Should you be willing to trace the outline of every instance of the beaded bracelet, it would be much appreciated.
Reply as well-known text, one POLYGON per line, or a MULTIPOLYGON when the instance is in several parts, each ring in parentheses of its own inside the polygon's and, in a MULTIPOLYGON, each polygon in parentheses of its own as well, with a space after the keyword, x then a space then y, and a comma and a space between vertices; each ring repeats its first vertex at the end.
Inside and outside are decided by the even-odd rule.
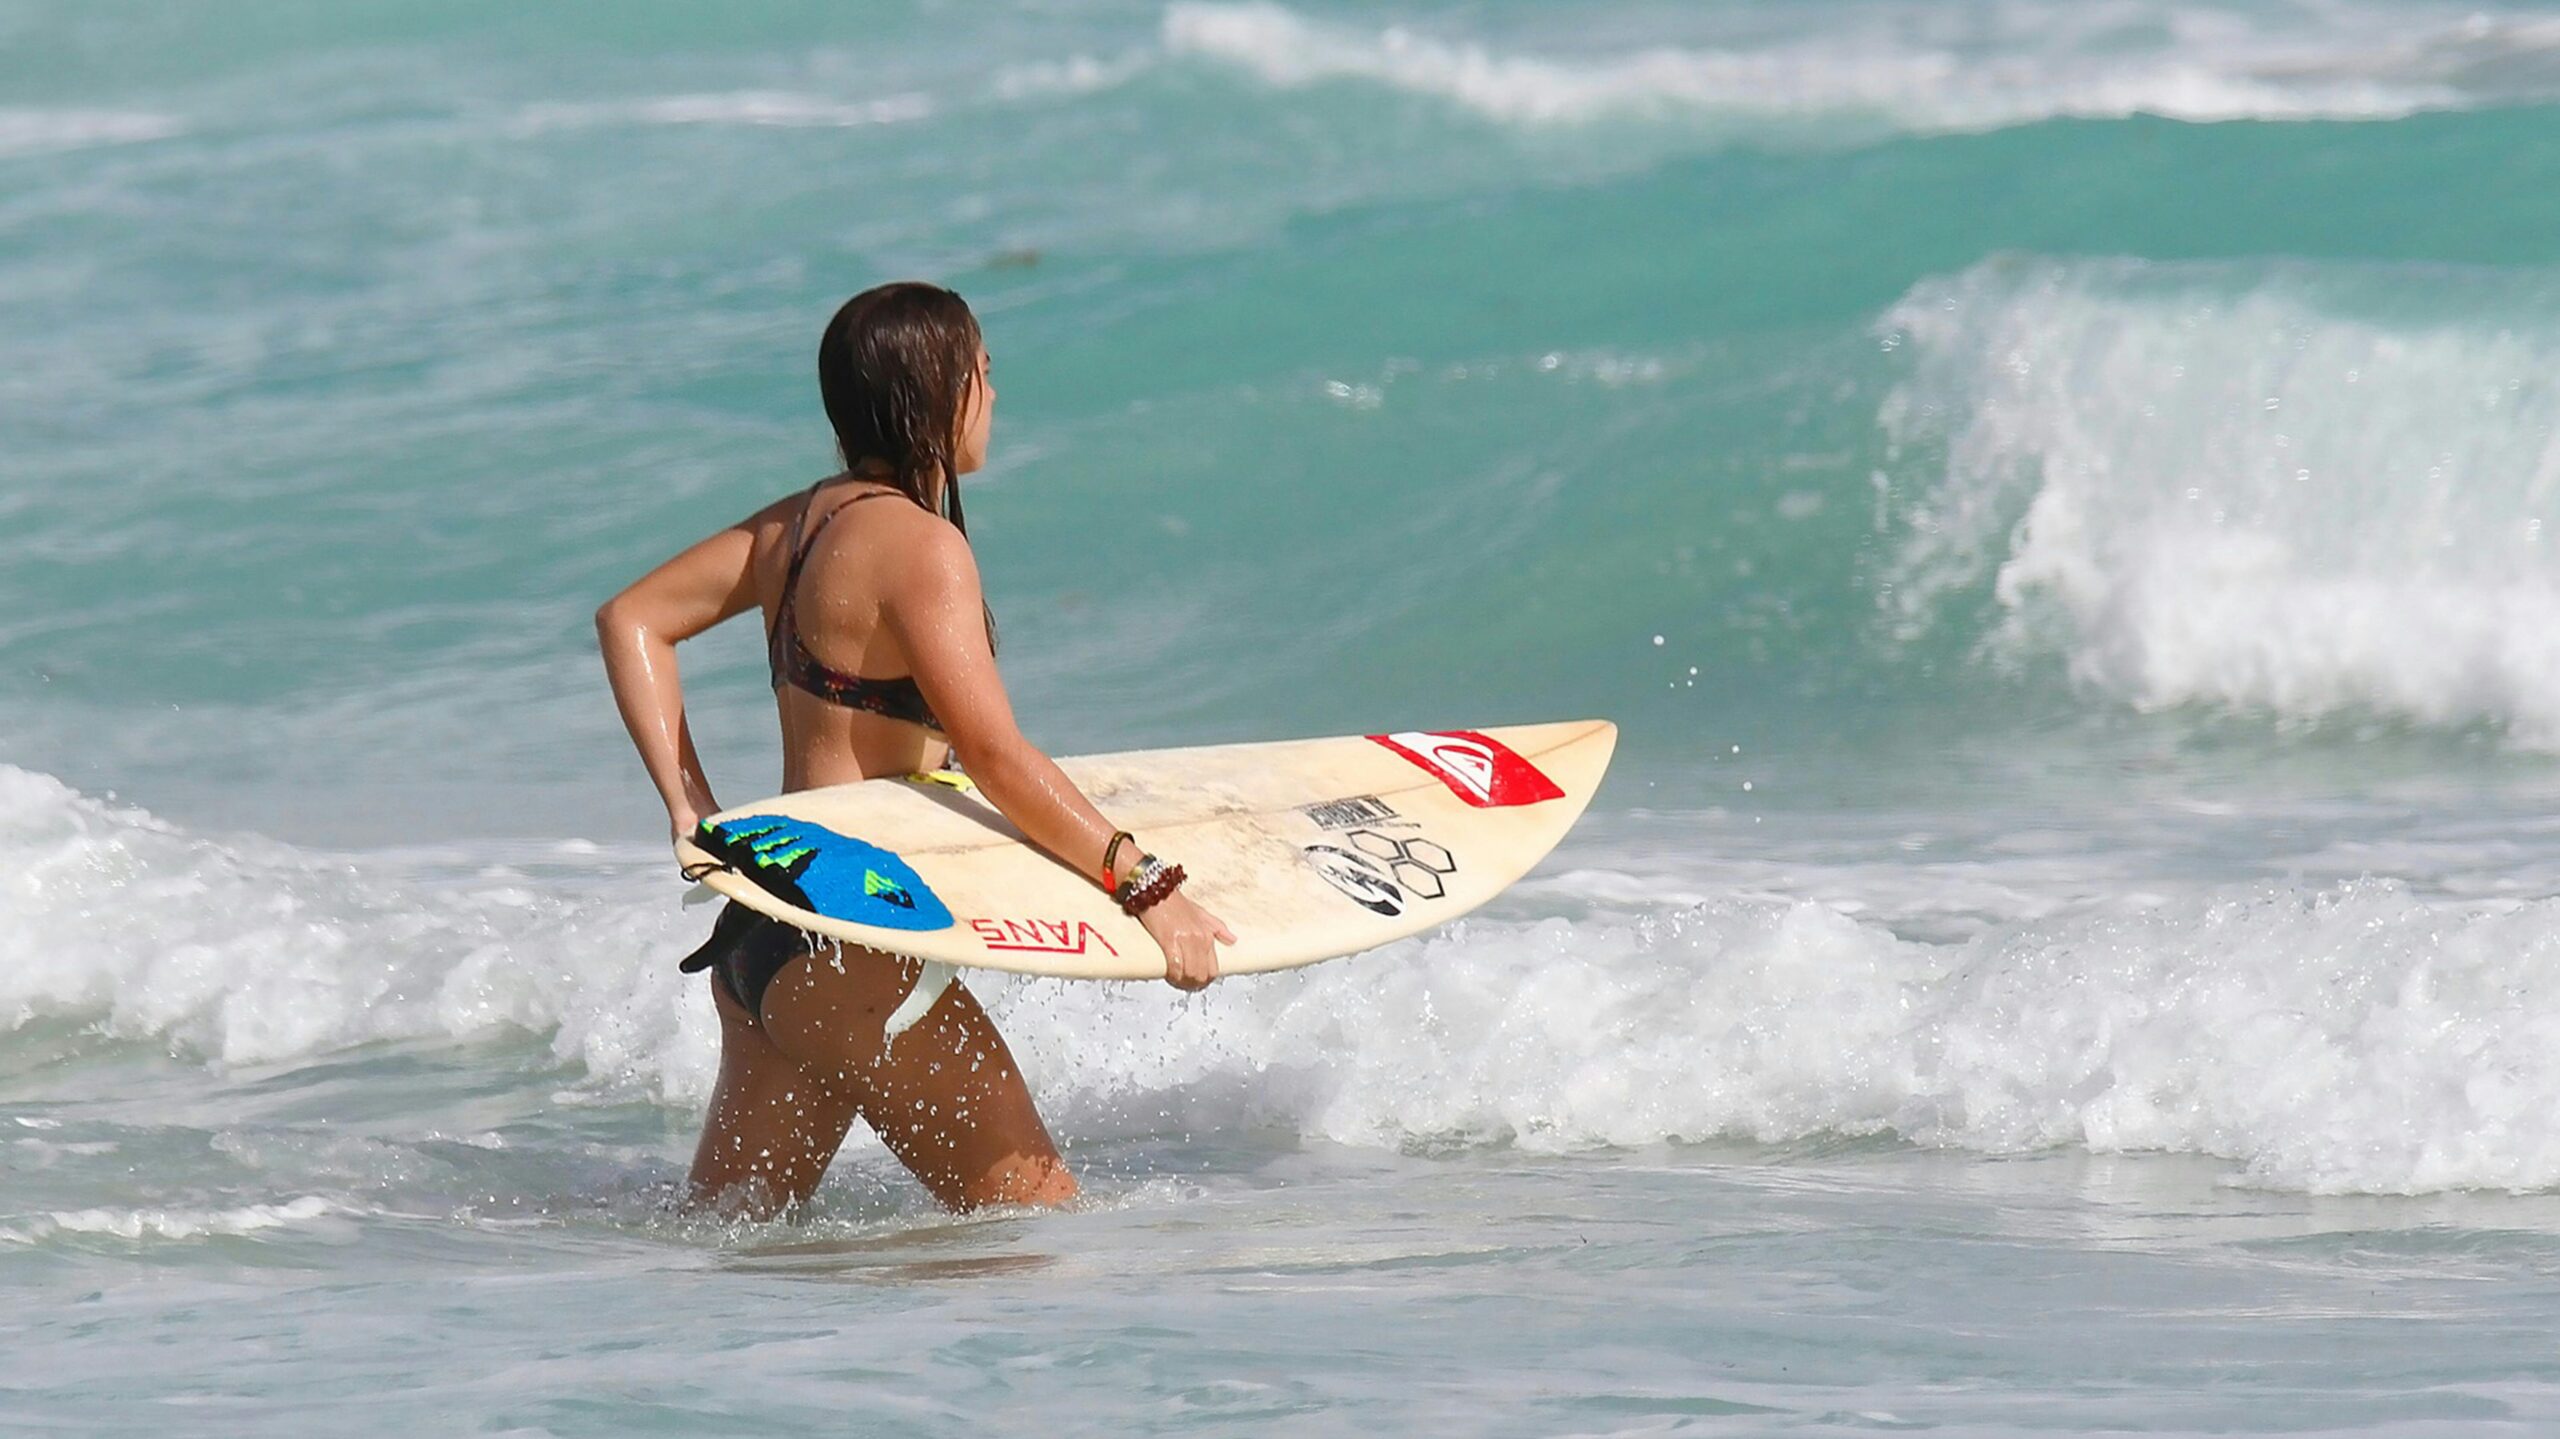
POLYGON ((1166 865, 1150 856, 1139 867, 1119 895, 1121 907, 1127 915, 1135 917, 1160 903, 1185 881, 1186 875, 1180 864, 1166 865))
POLYGON ((1112 898, 1124 908, 1139 886, 1154 878, 1162 863, 1150 855, 1141 854, 1112 890, 1112 898))

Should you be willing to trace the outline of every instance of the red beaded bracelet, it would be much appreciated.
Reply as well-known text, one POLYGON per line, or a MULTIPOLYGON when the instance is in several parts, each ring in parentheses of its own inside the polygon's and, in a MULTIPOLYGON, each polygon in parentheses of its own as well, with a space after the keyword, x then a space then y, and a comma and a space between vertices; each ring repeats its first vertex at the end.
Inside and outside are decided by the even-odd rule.
POLYGON ((1182 884, 1186 877, 1183 869, 1178 863, 1162 867, 1129 892, 1122 902, 1123 911, 1133 917, 1160 903, 1182 884))
POLYGON ((1153 879, 1163 863, 1150 854, 1138 853, 1126 873, 1119 877, 1110 892, 1114 902, 1124 907, 1139 887, 1153 879))

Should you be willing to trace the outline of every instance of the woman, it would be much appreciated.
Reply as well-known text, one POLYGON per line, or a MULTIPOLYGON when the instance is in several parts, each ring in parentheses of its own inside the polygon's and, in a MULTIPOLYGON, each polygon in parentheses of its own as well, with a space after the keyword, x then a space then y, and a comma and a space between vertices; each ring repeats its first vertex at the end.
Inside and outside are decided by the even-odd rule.
MULTIPOLYGON (((858 294, 837 313, 820 342, 819 385, 846 469, 691 546, 606 603, 595 618, 616 704, 680 839, 718 809, 686 725, 674 646, 752 608, 762 610, 781 725, 786 791, 934 769, 957 749, 981 792, 1034 843, 1116 891, 1164 950, 1168 982, 1195 991, 1217 976, 1214 941, 1235 942, 1223 923, 1179 892, 1179 870, 1154 864, 1019 733, 993 657, 993 630, 965 529, 956 480, 983 464, 994 399, 977 321, 955 293, 907 282, 858 294)), ((955 984, 891 1047, 881 1026, 918 977, 917 963, 850 945, 817 947, 800 932, 733 907, 685 968, 708 968, 723 1030, 721 1070, 689 1181, 690 1199, 764 1218, 811 1195, 856 1116, 866 1120, 944 1205, 1063 1204, 1077 1191, 1001 1038, 976 1000, 955 984)))

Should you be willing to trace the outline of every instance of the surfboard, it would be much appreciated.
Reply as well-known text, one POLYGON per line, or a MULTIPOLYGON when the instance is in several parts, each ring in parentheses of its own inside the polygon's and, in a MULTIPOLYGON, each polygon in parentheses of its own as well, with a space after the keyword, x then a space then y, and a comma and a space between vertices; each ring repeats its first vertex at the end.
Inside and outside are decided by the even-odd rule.
MULTIPOLYGON (((1591 720, 1473 730, 1420 731, 1064 757, 1059 766, 1112 822, 1187 872, 1185 891, 1226 921, 1238 942, 1218 950, 1222 975, 1278 971, 1365 951, 1457 918, 1500 893, 1551 851, 1588 806, 1614 752, 1616 726, 1591 720)), ((944 771, 799 791, 722 811, 677 847, 679 861, 713 893, 810 932, 932 962, 1076 979, 1161 980, 1165 964, 1156 943, 1086 875, 1038 850, 958 771, 944 771)))

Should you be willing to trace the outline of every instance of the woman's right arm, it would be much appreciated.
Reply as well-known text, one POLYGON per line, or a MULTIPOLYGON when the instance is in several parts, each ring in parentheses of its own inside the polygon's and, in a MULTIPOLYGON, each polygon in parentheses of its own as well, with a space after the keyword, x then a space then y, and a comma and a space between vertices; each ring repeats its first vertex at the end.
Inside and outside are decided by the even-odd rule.
MULTIPOLYGON (((980 791, 1037 846, 1097 880, 1114 828, 1055 763, 1020 734, 985 631, 981 583, 967 539, 938 519, 916 526, 920 543, 903 550, 885 613, 925 698, 980 791)), ((1215 942, 1235 943, 1225 923, 1177 890, 1142 913, 1140 920, 1166 953, 1168 981, 1185 990, 1202 988, 1217 976, 1215 942)))
POLYGON ((694 746, 685 714, 675 645, 757 605, 751 572, 758 516, 722 530, 670 559, 600 606, 595 617, 600 649, 618 710, 651 779, 665 803, 673 835, 680 840, 718 807, 694 746))

